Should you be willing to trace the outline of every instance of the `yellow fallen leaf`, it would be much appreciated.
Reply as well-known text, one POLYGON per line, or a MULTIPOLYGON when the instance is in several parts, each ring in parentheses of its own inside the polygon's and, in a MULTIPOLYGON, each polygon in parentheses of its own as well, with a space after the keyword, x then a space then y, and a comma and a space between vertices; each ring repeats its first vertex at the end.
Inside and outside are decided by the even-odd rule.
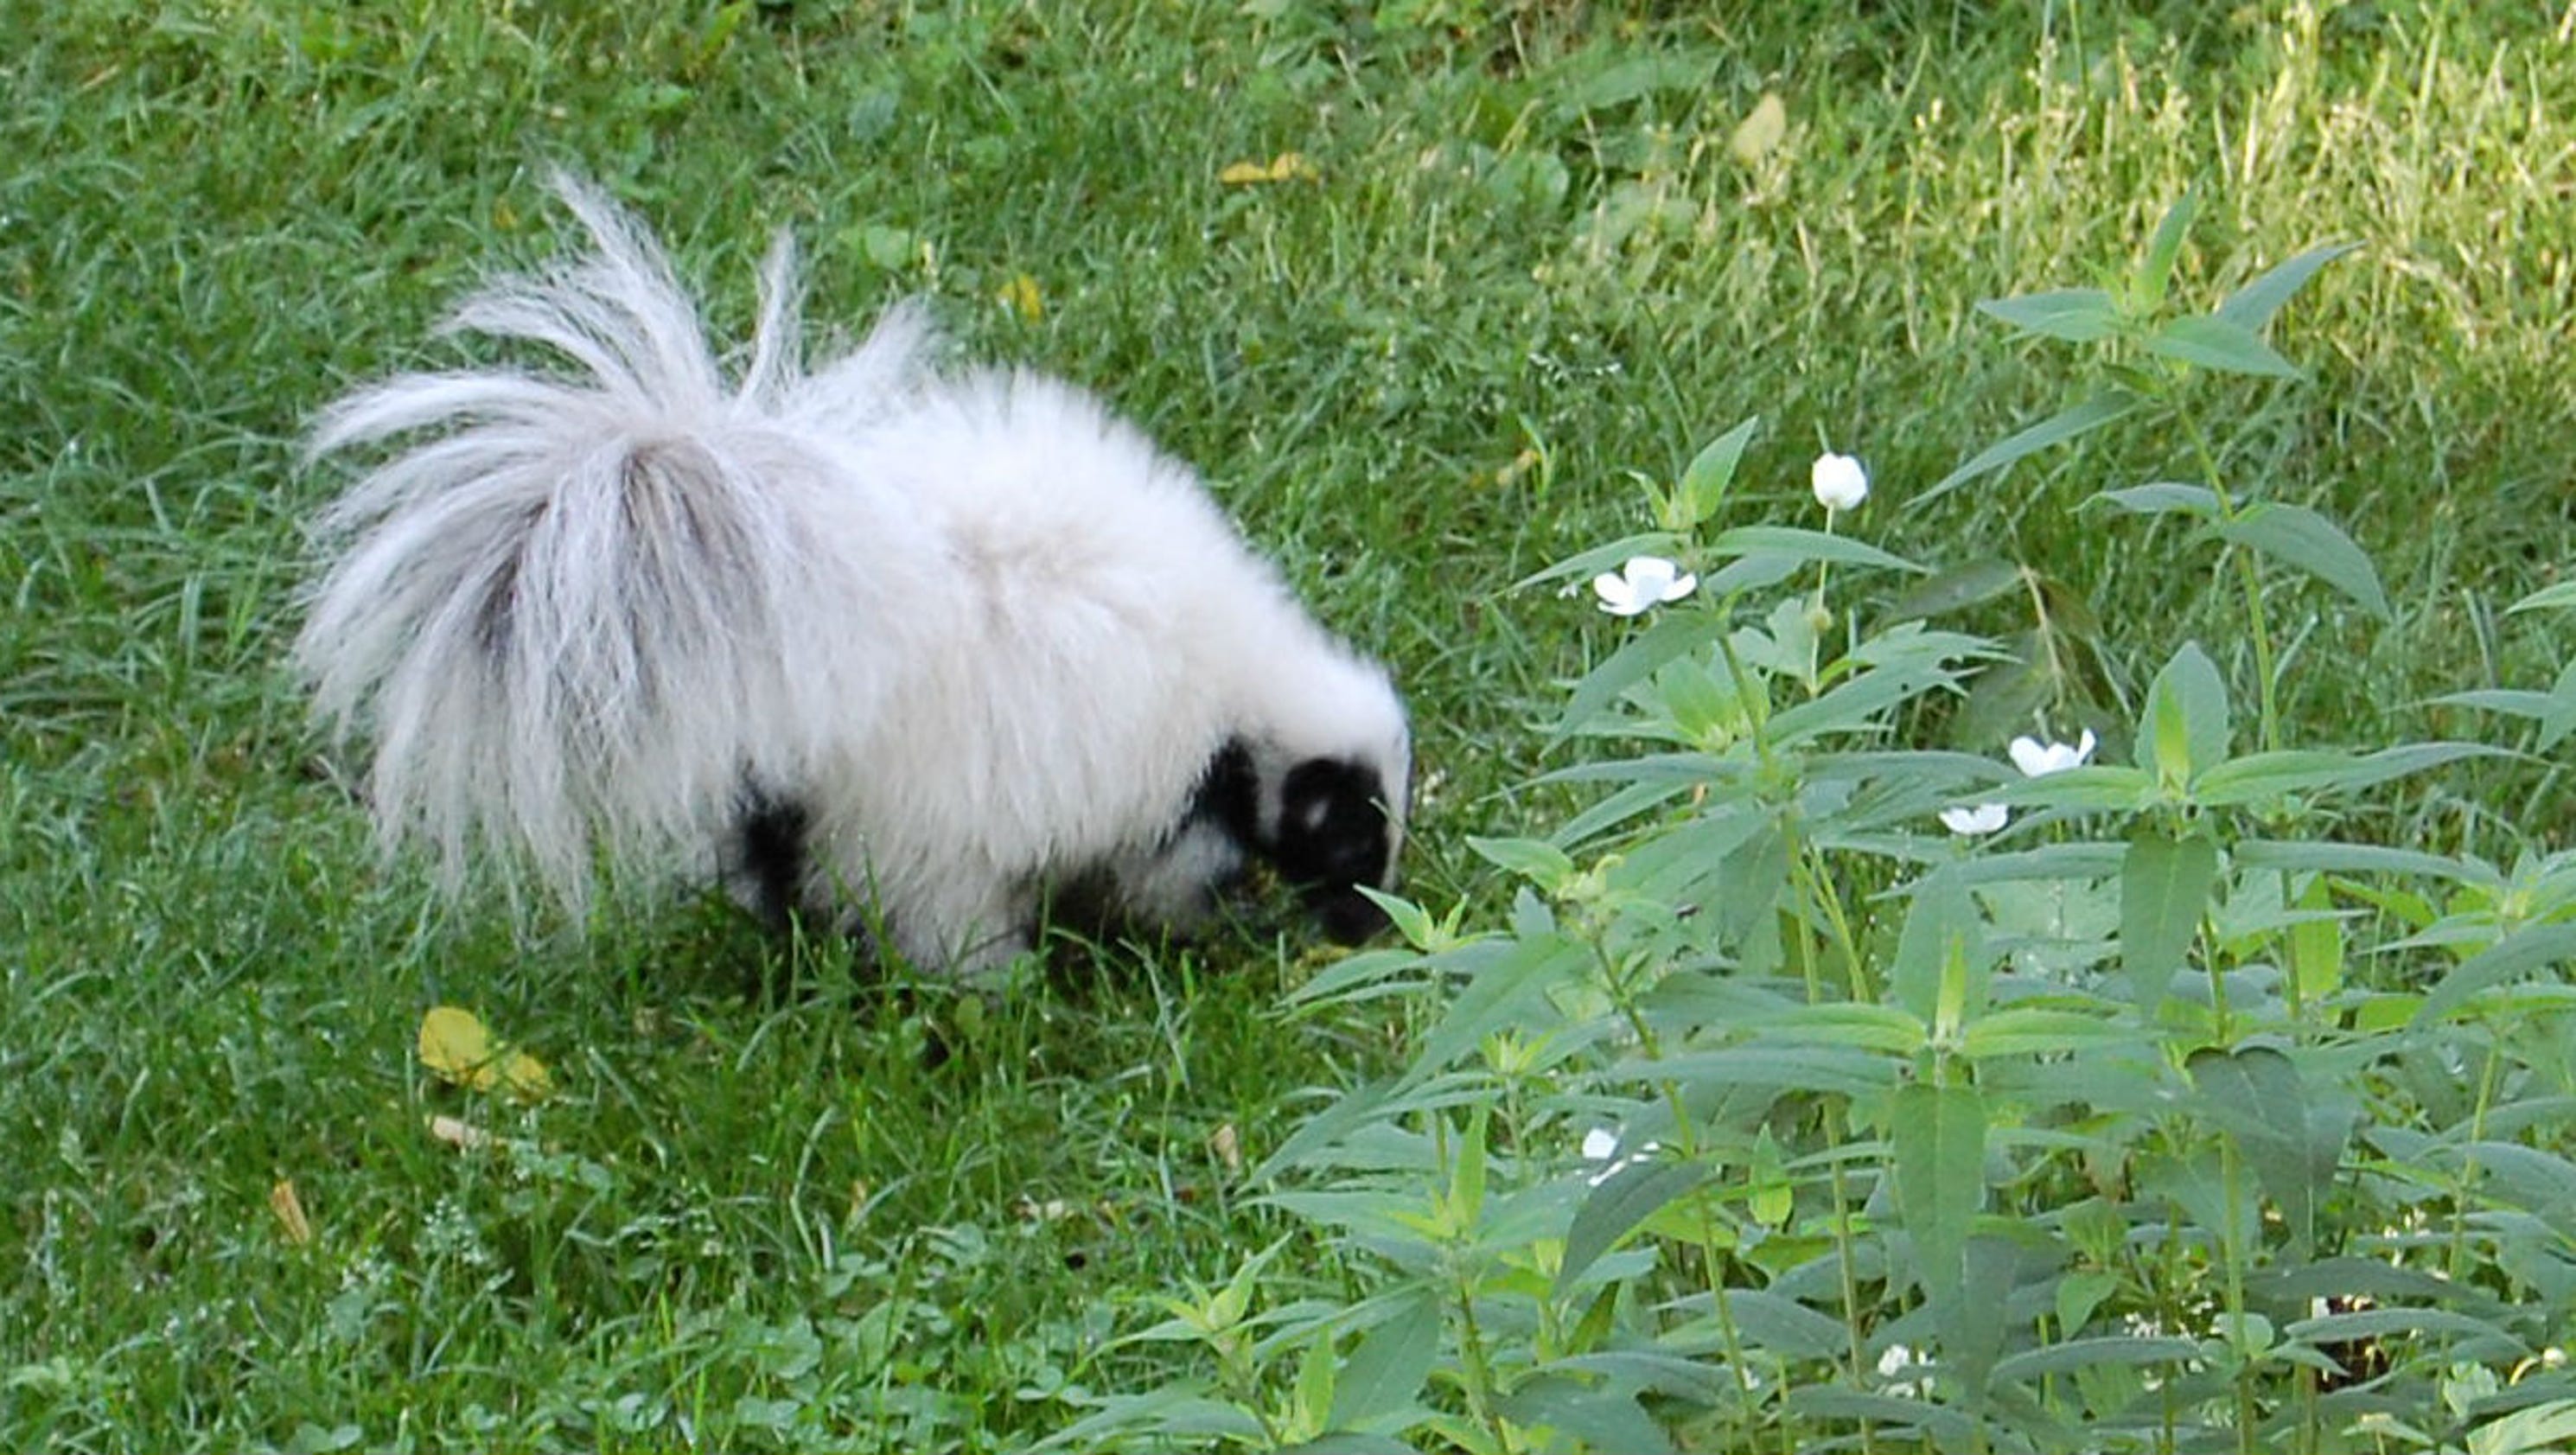
POLYGON ((1225 166, 1217 176, 1222 185, 1252 185, 1297 180, 1317 180, 1320 174, 1299 152, 1289 151, 1280 154, 1267 163, 1255 161, 1242 161, 1225 166))
POLYGON ((522 1099, 534 1100, 552 1093, 550 1074, 540 1061, 515 1048, 497 1047, 485 1026, 469 1012, 452 1006, 438 1006, 426 1013, 420 1028, 417 1053, 423 1065, 446 1081, 481 1091, 504 1088, 522 1099))
POLYGON ((281 1224, 287 1240, 297 1246, 310 1245, 314 1235, 293 1182, 289 1179, 281 1179, 271 1186, 268 1203, 281 1224))
POLYGON ((1043 298, 1038 285, 1031 275, 1022 273, 1015 276, 998 291, 996 300, 1017 312, 1024 322, 1031 324, 1039 322, 1043 314, 1043 298))
POLYGON ((1787 126, 1785 104, 1777 93, 1765 91, 1752 111, 1734 130, 1728 142, 1730 152, 1738 162, 1750 166, 1759 162, 1778 146, 1785 137, 1787 126))

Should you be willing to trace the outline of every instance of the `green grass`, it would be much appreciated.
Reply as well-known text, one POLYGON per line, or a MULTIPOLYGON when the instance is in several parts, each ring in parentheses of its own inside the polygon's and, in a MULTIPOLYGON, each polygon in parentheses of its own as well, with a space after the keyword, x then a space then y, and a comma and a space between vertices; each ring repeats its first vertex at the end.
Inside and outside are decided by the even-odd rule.
MULTIPOLYGON (((1632 469, 1669 480, 1719 427, 1763 415, 1734 518, 1796 520, 1820 441, 1871 461, 1870 538, 1933 561, 2007 554, 2080 589, 2141 681, 2187 636, 2247 681, 2231 584, 2168 528, 2067 509, 2177 447, 2116 432, 1915 512, 1906 497, 2062 395, 2057 362, 2000 348, 1975 299, 2110 276, 2185 188, 2204 201, 2177 287, 2207 299, 2313 243, 2357 240, 2274 330, 2316 380, 2230 394, 2232 473, 2340 518, 2376 559, 2398 612, 2379 627, 2309 587, 2279 588, 2286 708, 2303 741, 2372 744, 2480 725, 2417 705, 2445 690, 2547 684, 2560 655, 2543 624, 2498 615, 2569 557, 2576 317, 2576 81, 2565 16, 2538 5, 1729 7, 1453 6, 1437 24, 1334 5, 590 7, 0 0, 0 815, 0 1447, 142 1449, 422 1445, 1013 1448, 1073 1419, 1063 1388, 1142 1389, 1189 1365, 1159 1345, 1111 1345, 1187 1279, 1214 1282, 1293 1225, 1252 1203, 1218 1133, 1258 1161, 1313 1100, 1390 1065, 1418 1011, 1279 1016, 1318 958, 1254 928, 1193 950, 1061 947, 1055 977, 994 1004, 884 991, 828 946, 783 958, 727 912, 689 900, 619 903, 581 933, 512 918, 495 896, 442 908, 415 864, 378 865, 281 672, 306 515, 333 485, 293 467, 300 421, 351 381, 443 356, 425 330, 471 279, 561 241, 536 172, 568 160, 650 213, 733 327, 772 227, 795 227, 814 259, 814 314, 857 326, 895 295, 925 291, 971 349, 1088 381, 1192 461, 1333 623, 1393 661, 1415 706, 1424 783, 1410 887, 1428 903, 1497 899, 1463 837, 1542 831, 1566 801, 1529 726, 1618 635, 1586 605, 1508 583, 1634 525, 1632 469), (559 1094, 529 1109, 463 1097, 413 1064, 420 1012, 466 1005, 551 1064, 559 1094), (1748 164, 1727 143, 1765 91, 1787 102, 1786 139, 1748 164), (1316 178, 1227 187, 1220 168, 1295 150, 1316 178), (428 1115, 465 1117, 504 1142, 466 1155, 427 1134, 428 1115), (313 1233, 293 1243, 269 1199, 291 1181, 313 1233), (1043 302, 1033 322, 998 297, 1025 274, 1043 302)), ((2565 778, 2547 759, 2453 774, 2395 800, 2377 830, 2431 847, 2498 847, 2565 821, 2565 778)), ((1357 1285, 1303 1240, 1273 1270, 1284 1290, 1357 1285)))

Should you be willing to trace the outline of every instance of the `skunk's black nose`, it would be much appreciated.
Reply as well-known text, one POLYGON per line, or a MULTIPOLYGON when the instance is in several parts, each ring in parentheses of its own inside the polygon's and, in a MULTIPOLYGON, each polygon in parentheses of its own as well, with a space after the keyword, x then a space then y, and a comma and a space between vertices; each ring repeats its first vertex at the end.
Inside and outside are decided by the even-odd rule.
POLYGON ((1365 943, 1389 927, 1389 919, 1380 907, 1353 888, 1338 886, 1308 890, 1305 897, 1307 906, 1319 922, 1325 935, 1336 944, 1354 946, 1365 943))

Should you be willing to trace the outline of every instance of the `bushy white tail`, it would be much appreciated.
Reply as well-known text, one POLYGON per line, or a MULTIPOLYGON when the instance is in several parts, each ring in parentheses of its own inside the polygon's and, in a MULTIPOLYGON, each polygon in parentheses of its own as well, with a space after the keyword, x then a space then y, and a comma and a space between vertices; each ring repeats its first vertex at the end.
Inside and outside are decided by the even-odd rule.
POLYGON ((345 398, 322 415, 308 447, 314 457, 397 439, 402 443, 321 517, 316 533, 330 557, 294 652, 326 723, 373 743, 366 788, 385 839, 426 838, 454 877, 476 839, 524 854, 547 885, 577 905, 604 846, 619 862, 674 863, 700 856, 752 785, 801 779, 841 724, 877 710, 908 619, 936 586, 937 543, 912 508, 850 467, 838 440, 920 388, 924 331, 919 315, 900 309, 862 347, 810 378, 800 369, 793 255, 782 241, 765 268, 759 327, 741 377, 731 385, 660 251, 599 193, 561 176, 554 185, 592 237, 594 251, 549 273, 503 281, 467 301, 450 327, 548 351, 569 367, 541 373, 505 366, 403 375, 345 398))

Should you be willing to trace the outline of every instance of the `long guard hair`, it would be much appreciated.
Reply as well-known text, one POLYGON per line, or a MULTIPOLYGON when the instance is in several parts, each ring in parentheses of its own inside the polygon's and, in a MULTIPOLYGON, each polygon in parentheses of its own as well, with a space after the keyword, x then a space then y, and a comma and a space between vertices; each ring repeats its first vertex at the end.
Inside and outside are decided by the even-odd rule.
POLYGON ((922 312, 900 305, 858 346, 810 371, 802 365, 795 257, 784 237, 769 253, 748 361, 730 380, 660 249, 597 190, 562 175, 553 185, 590 237, 590 251, 545 272, 499 281, 468 299, 447 326, 554 358, 551 370, 498 365, 399 375, 331 405, 312 431, 312 457, 391 447, 315 524, 324 559, 294 656, 334 734, 368 741, 366 792, 386 845, 425 840, 453 886, 474 853, 521 862, 567 903, 583 902, 603 854, 623 868, 719 874, 763 912, 878 919, 904 955, 928 968, 983 970, 1027 948, 1040 904, 1058 888, 1105 895, 1115 912, 1186 929, 1257 858, 1292 882, 1338 938, 1366 934, 1375 912, 1357 889, 1391 884, 1410 765, 1404 709, 1382 670, 1322 631, 1215 506, 1195 476, 1073 387, 1026 373, 942 370, 922 312))

